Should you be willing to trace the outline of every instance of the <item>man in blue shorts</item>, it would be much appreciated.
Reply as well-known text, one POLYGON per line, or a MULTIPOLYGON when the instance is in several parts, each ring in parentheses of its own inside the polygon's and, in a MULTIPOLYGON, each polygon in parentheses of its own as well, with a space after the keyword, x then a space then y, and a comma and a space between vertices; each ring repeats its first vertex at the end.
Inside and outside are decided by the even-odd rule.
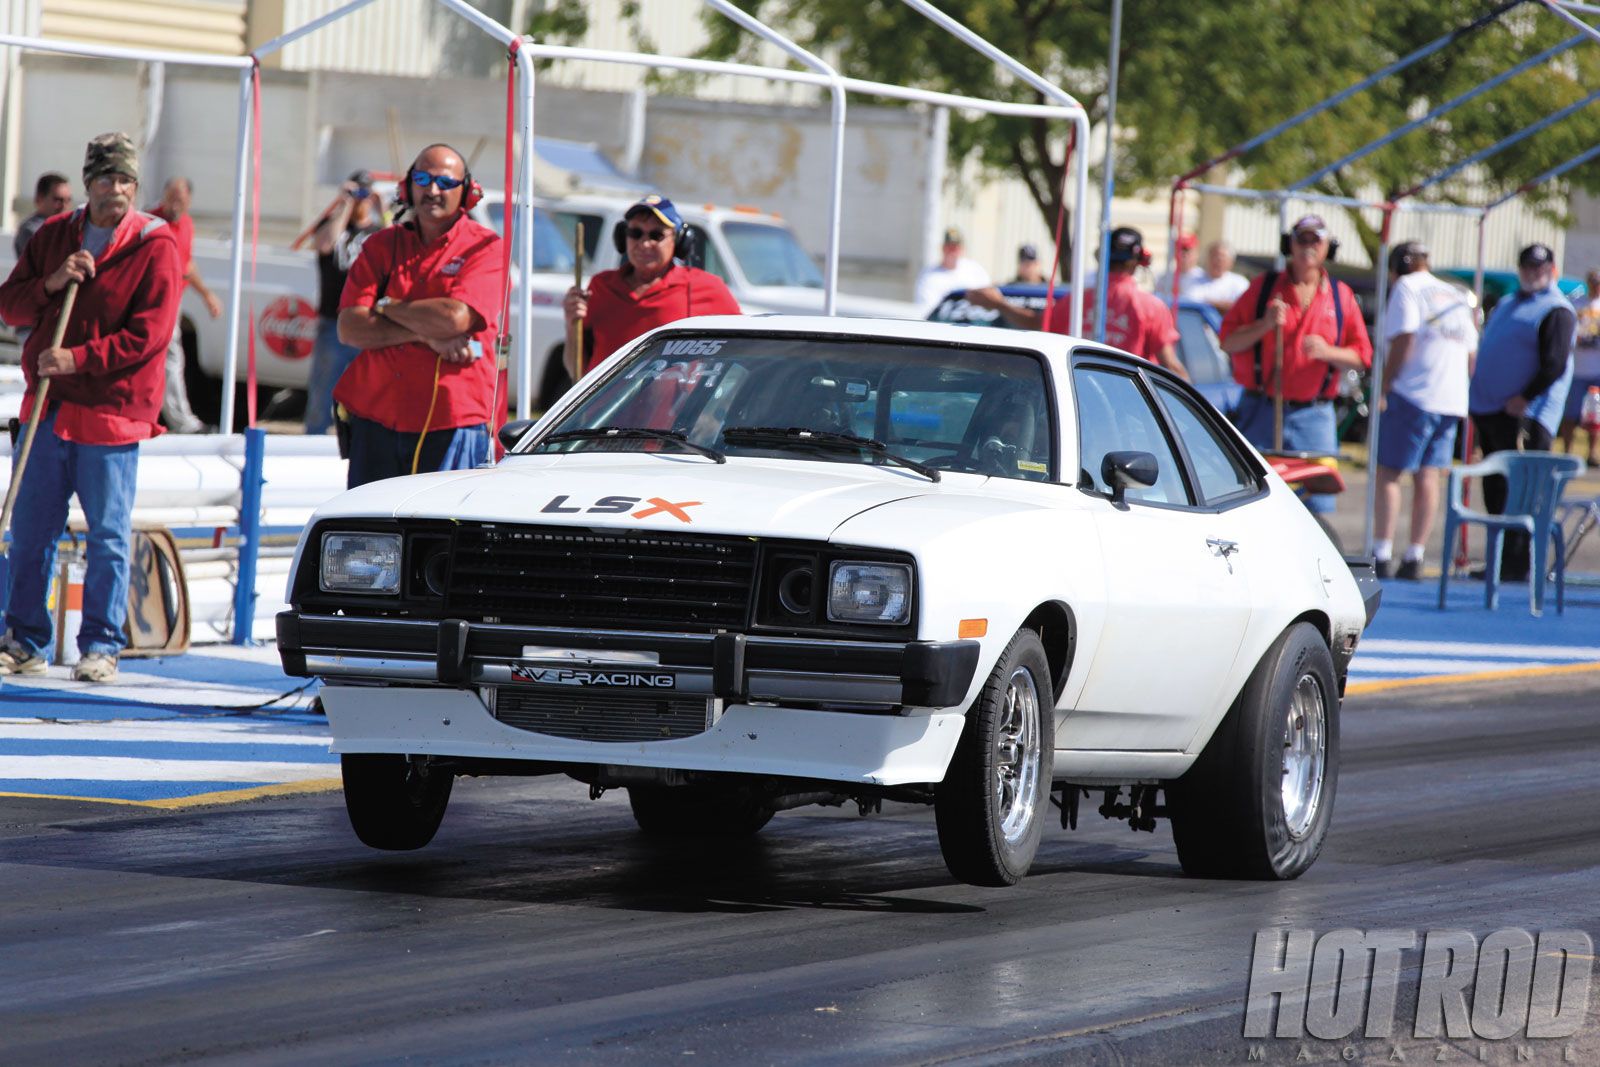
POLYGON ((1383 416, 1379 422, 1374 551, 1379 577, 1390 577, 1404 471, 1412 473, 1411 541, 1393 575, 1399 579, 1420 580, 1426 545, 1438 507, 1441 471, 1451 465, 1459 420, 1467 415, 1469 386, 1478 342, 1473 313, 1465 290, 1446 283, 1428 272, 1428 250, 1419 242, 1406 241, 1393 248, 1389 261, 1390 291, 1384 328, 1389 344, 1381 386, 1383 416))

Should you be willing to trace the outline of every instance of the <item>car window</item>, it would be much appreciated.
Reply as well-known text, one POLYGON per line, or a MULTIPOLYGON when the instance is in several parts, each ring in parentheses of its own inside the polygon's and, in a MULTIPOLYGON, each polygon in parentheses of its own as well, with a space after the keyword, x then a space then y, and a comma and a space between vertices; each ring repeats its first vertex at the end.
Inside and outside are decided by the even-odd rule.
POLYGON ((1179 308, 1177 323, 1180 333, 1179 354, 1192 382, 1198 385, 1232 381, 1230 360, 1223 352, 1216 334, 1199 310, 1192 308, 1179 308))
MULTIPOLYGON (((944 470, 1031 481, 1050 480, 1055 451, 1047 381, 1042 360, 1027 353, 854 338, 670 333, 637 351, 554 428, 552 432, 618 426, 683 432, 692 442, 735 455, 861 463, 861 456, 848 450, 776 448, 723 438, 727 427, 792 428, 877 439, 895 454, 944 470)), ((542 450, 596 451, 638 448, 634 443, 592 439, 537 446, 542 450)))
POLYGON ((611 246, 612 238, 609 233, 603 233, 601 215, 568 211, 551 211, 548 215, 561 234, 563 242, 569 253, 574 245, 577 223, 581 221, 584 226, 584 252, 586 264, 592 264, 603 237, 607 247, 611 246))
POLYGON ((703 227, 691 223, 689 227, 693 235, 695 252, 691 264, 717 276, 725 282, 732 282, 726 263, 703 227))
POLYGON ((820 271, 798 242, 792 232, 781 226, 748 222, 725 222, 722 227, 723 235, 745 278, 753 285, 823 288, 824 283, 820 271))
POLYGON ((1235 497, 1254 493, 1259 488, 1257 479, 1244 459, 1203 414, 1195 401, 1166 382, 1156 381, 1156 390, 1176 426, 1197 478, 1199 491, 1207 504, 1214 504, 1235 497))
MULTIPOLYGON (((563 233, 558 221, 542 209, 536 207, 534 211, 534 270, 560 272, 570 274, 574 266, 571 232, 563 233)), ((484 204, 491 228, 503 234, 504 212, 504 201, 495 201, 484 204)))
POLYGON ((1080 485, 1108 494, 1112 487, 1103 479, 1101 468, 1105 455, 1114 451, 1143 451, 1155 456, 1158 467, 1158 480, 1150 487, 1133 486, 1126 490, 1126 499, 1146 502, 1185 505, 1191 503, 1183 481, 1180 466, 1152 403, 1133 374, 1099 367, 1079 366, 1072 371, 1077 406, 1081 462, 1080 485))

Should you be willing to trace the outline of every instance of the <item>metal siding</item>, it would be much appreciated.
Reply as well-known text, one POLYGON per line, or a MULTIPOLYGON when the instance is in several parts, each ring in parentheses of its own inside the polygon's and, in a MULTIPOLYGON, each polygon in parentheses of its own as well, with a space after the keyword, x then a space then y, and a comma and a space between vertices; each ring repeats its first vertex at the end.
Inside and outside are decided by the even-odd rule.
POLYGON ((244 51, 246 0, 40 0, 38 32, 44 37, 116 45, 238 55, 244 51))

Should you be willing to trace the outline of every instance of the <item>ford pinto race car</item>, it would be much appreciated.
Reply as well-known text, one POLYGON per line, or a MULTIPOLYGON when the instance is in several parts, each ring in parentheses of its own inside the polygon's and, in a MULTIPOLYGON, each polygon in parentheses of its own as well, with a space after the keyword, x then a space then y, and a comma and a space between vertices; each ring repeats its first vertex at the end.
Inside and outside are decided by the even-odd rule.
POLYGON ((436 834, 457 774, 566 774, 601 791, 626 787, 638 826, 654 834, 751 834, 785 807, 856 802, 865 815, 886 800, 933 804, 942 854, 954 876, 976 884, 1014 884, 1032 863, 1053 800, 1069 826, 1092 789, 1104 814, 1145 830, 1169 816, 1183 869, 1211 877, 1292 878, 1311 866, 1328 831, 1338 771, 1340 702, 1350 656, 1378 601, 1370 568, 1348 563, 1262 458, 1187 384, 1146 362, 1073 337, 928 323, 771 317, 688 319, 648 334, 594 371, 539 421, 504 427, 508 456, 496 467, 375 482, 340 496, 316 512, 300 543, 277 639, 286 671, 325 679, 322 692, 355 833, 378 849, 420 848, 436 834))

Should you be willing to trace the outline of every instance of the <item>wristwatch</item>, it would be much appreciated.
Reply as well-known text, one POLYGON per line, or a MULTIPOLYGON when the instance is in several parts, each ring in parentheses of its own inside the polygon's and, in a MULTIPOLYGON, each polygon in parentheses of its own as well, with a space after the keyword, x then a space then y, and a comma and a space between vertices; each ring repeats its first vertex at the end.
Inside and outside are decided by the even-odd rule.
POLYGON ((385 296, 379 298, 372 307, 373 313, 382 317, 386 317, 386 308, 396 302, 391 297, 385 296))

